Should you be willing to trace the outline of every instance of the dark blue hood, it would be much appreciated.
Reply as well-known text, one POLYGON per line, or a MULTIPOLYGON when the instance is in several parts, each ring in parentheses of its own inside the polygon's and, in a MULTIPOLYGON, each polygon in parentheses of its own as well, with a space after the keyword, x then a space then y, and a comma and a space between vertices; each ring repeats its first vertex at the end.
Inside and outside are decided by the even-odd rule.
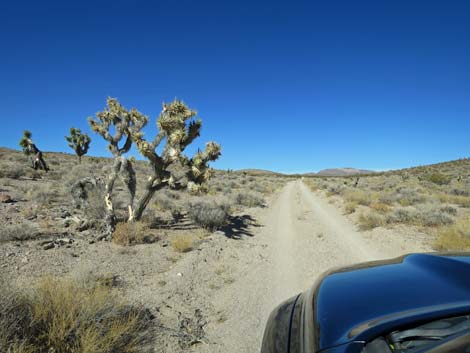
POLYGON ((470 312, 470 255, 453 256, 449 255, 414 254, 383 262, 368 263, 331 272, 322 279, 313 292, 313 313, 316 347, 321 350, 354 341, 367 341, 391 330, 436 318, 470 312))

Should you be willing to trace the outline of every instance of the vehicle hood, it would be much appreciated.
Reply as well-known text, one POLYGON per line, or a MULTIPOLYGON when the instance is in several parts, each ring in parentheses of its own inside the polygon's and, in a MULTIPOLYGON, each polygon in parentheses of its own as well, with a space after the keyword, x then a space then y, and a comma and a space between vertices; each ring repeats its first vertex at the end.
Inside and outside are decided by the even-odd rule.
POLYGON ((470 312, 470 254, 460 255, 414 254, 387 261, 366 263, 353 267, 340 269, 326 274, 313 290, 312 298, 315 341, 318 351, 354 341, 366 341, 397 328, 436 318, 470 312))

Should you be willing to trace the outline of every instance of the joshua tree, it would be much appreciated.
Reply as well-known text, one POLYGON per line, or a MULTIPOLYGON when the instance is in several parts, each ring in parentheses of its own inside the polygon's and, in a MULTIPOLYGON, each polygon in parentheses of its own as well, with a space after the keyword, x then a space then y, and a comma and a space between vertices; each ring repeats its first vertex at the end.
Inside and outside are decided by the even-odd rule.
POLYGON ((204 151, 198 151, 191 159, 183 154, 185 148, 193 142, 199 136, 202 125, 202 120, 193 120, 197 113, 187 107, 185 103, 176 99, 168 104, 163 103, 163 108, 157 120, 157 125, 159 132, 151 142, 145 140, 142 133, 133 133, 132 137, 136 144, 139 151, 151 164, 153 173, 147 180, 144 193, 138 202, 134 212, 130 219, 139 220, 155 192, 165 187, 176 189, 186 188, 193 193, 201 191, 201 184, 212 176, 212 171, 208 166, 208 162, 217 160, 221 153, 221 146, 214 142, 208 142, 204 151), (156 151, 162 140, 166 140, 161 155, 156 151))
POLYGON ((112 233, 115 227, 116 221, 112 199, 112 193, 115 181, 119 176, 128 189, 129 195, 128 209, 129 211, 129 218, 131 218, 136 188, 136 178, 132 163, 123 156, 123 155, 129 151, 132 145, 131 133, 135 135, 147 124, 148 117, 142 114, 134 108, 128 111, 115 98, 107 98, 107 107, 103 111, 96 114, 96 120, 90 117, 89 122, 92 130, 100 134, 108 143, 108 148, 114 156, 114 162, 112 170, 106 183, 106 191, 105 200, 107 211, 107 215, 108 233, 112 233), (122 139, 126 139, 120 148, 120 145, 122 139), (110 129, 114 129, 114 135, 111 134, 110 129))
POLYGON ((23 135, 19 143, 19 144, 23 149, 24 154, 31 157, 32 166, 35 170, 42 169, 48 172, 49 170, 45 161, 44 161, 42 153, 32 141, 32 134, 29 130, 24 130, 23 135))
POLYGON ((86 133, 82 134, 80 129, 76 128, 70 128, 70 136, 65 136, 69 146, 74 150, 77 156, 80 164, 81 162, 81 157, 87 153, 90 145, 91 139, 86 133))
POLYGON ((211 170, 208 166, 208 162, 216 160, 221 154, 220 146, 214 142, 207 143, 204 151, 199 151, 191 158, 184 155, 183 150, 199 136, 202 122, 194 119, 196 112, 188 108, 183 102, 176 100, 168 104, 163 103, 163 109, 157 120, 158 133, 151 142, 144 139, 142 130, 148 122, 148 117, 144 115, 135 109, 127 110, 115 99, 108 98, 105 110, 96 114, 96 119, 88 118, 92 130, 100 134, 108 143, 109 150, 113 153, 115 160, 112 172, 107 182, 105 200, 109 216, 107 220, 110 226, 109 231, 113 231, 116 221, 112 199, 112 193, 115 180, 119 176, 127 187, 130 195, 128 206, 128 221, 140 220, 145 209, 156 192, 161 189, 167 187, 178 189, 186 188, 191 192, 197 192, 201 190, 201 184, 211 176, 211 170), (149 162, 152 167, 152 173, 147 179, 144 192, 134 209, 134 200, 136 188, 136 179, 134 170, 130 161, 123 156, 131 147, 134 141, 139 151, 149 162), (163 141, 165 141, 161 154, 156 150, 163 141), (120 139, 125 139, 124 144, 119 148, 120 139), (111 126, 115 132, 113 136, 110 132, 111 126))

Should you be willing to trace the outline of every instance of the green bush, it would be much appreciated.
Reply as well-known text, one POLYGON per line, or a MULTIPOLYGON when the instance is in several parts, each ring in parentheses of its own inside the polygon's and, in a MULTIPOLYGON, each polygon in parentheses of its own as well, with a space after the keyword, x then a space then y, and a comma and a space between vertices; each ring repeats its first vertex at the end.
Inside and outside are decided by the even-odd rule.
POLYGON ((435 172, 437 173, 433 173, 426 176, 426 180, 438 185, 446 185, 450 183, 452 179, 452 178, 448 176, 441 173, 439 173, 435 172))

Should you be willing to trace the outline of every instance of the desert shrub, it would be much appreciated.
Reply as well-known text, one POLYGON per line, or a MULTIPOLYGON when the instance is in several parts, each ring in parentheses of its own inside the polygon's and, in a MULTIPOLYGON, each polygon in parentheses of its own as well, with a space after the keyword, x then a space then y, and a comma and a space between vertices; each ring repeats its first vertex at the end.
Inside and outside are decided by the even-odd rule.
MULTIPOLYGON (((87 177, 94 176, 101 174, 108 174, 109 172, 108 170, 101 172, 97 173, 97 166, 89 163, 81 163, 83 164, 71 166, 68 170, 66 175, 63 179, 66 186, 70 186, 79 180, 87 177)), ((89 158, 94 158, 93 156, 89 158)))
POLYGON ((38 186, 28 191, 27 196, 31 198, 31 200, 35 202, 40 205, 48 205, 56 199, 57 195, 57 191, 52 189, 51 185, 41 185, 43 186, 38 186))
POLYGON ((214 202, 201 201, 197 201, 189 204, 189 208, 188 213, 189 217, 198 225, 205 229, 214 230, 221 227, 225 224, 227 220, 229 215, 226 209, 226 205, 221 205, 214 202))
POLYGON ((470 190, 464 189, 455 188, 450 191, 450 192, 452 195, 461 196, 470 196, 470 190))
POLYGON ((384 203, 377 201, 373 201, 369 206, 371 209, 379 213, 387 213, 391 210, 390 206, 384 203))
POLYGON ((349 202, 355 202, 360 205, 368 206, 372 201, 372 197, 371 194, 366 192, 362 190, 348 190, 348 191, 344 193, 344 198, 349 202))
POLYGON ((447 205, 445 206, 441 206, 440 209, 441 212, 454 216, 457 215, 457 209, 454 207, 447 205))
POLYGON ((466 208, 470 208, 470 197, 465 196, 461 196, 444 194, 439 194, 437 197, 439 201, 443 203, 447 203, 457 205, 466 208))
POLYGON ((346 214, 351 214, 355 212, 358 204, 355 202, 349 201, 351 202, 347 202, 344 207, 344 210, 346 214))
POLYGON ((405 188, 399 189, 399 192, 397 198, 400 205, 404 206, 408 206, 423 202, 427 199, 426 198, 421 192, 414 189, 405 188))
POLYGON ((233 189, 237 189, 240 188, 240 185, 234 181, 231 181, 228 186, 233 189))
POLYGON ((387 223, 392 224, 400 223, 405 224, 424 225, 422 226, 434 227, 453 223, 453 218, 449 216, 453 211, 446 206, 441 206, 433 204, 424 204, 415 209, 411 208, 396 208, 387 218, 387 223))
POLYGON ((177 200, 181 199, 181 193, 177 192, 179 191, 170 190, 166 189, 164 193, 164 195, 170 199, 177 200))
POLYGON ((360 230, 371 230, 378 227, 383 226, 385 223, 385 218, 381 215, 374 213, 370 212, 372 213, 361 213, 358 219, 358 222, 360 230))
POLYGON ((343 193, 345 187, 342 185, 332 185, 327 188, 327 195, 330 196, 339 195, 343 193))
POLYGON ((29 169, 31 169, 27 167, 22 165, 10 165, 6 166, 3 166, 0 170, 0 178, 3 178, 18 179, 21 177, 28 175, 29 169))
POLYGON ((0 226, 0 242, 13 241, 22 241, 37 238, 39 231, 38 227, 34 223, 30 222, 24 222, 20 224, 8 225, 0 226))
POLYGON ((150 344, 153 340, 151 317, 147 310, 141 307, 131 306, 121 300, 111 288, 97 284, 84 286, 76 281, 68 279, 58 280, 44 279, 30 291, 12 289, 8 286, 0 285, 0 352, 33 353, 107 353, 114 352, 119 353, 150 352, 150 344))
POLYGON ((379 196, 378 201, 380 201, 382 203, 387 205, 391 205, 398 201, 399 197, 398 198, 398 194, 394 193, 381 193, 379 196))
POLYGON ((425 179, 435 184, 440 185, 445 185, 449 184, 452 179, 452 178, 448 176, 441 173, 436 173, 438 172, 434 173, 433 173, 426 176, 425 179))
POLYGON ((174 208, 175 204, 173 200, 169 198, 166 194, 162 193, 155 195, 155 207, 156 205, 157 209, 164 210, 170 210, 174 208))
POLYGON ((249 207, 260 207, 264 206, 265 202, 264 198, 258 194, 250 192, 241 192, 235 195, 235 203, 242 206, 249 207))
POLYGON ((95 187, 86 187, 87 199, 86 204, 83 208, 83 211, 87 218, 93 220, 104 220, 107 215, 107 210, 104 197, 105 195, 105 190, 104 186, 97 186, 95 187))
POLYGON ((447 214, 443 212, 443 208, 435 205, 430 204, 426 204, 420 206, 417 210, 417 216, 418 220, 422 225, 432 227, 451 224, 455 221, 447 214))
POLYGON ((399 223, 408 224, 414 223, 416 220, 416 211, 411 209, 405 208, 397 208, 393 210, 393 212, 386 218, 386 222, 389 224, 395 224, 399 223))
POLYGON ((226 186, 225 186, 222 191, 222 192, 224 195, 228 195, 232 193, 232 189, 230 187, 226 186))
POLYGON ((170 241, 170 242, 172 246, 176 251, 184 253, 192 250, 194 246, 194 238, 192 235, 188 234, 180 234, 173 236, 170 241))
POLYGON ((256 192, 262 194, 266 194, 271 192, 265 184, 256 183, 252 185, 251 189, 256 192))
POLYGON ((153 242, 154 238, 149 234, 147 226, 143 222, 137 221, 135 222, 121 222, 117 224, 114 232, 112 238, 113 243, 123 246, 135 245, 136 244, 149 243, 153 242))
POLYGON ((442 227, 439 229, 437 238, 434 245, 437 250, 462 251, 470 251, 470 218, 460 220, 452 226, 442 227))

